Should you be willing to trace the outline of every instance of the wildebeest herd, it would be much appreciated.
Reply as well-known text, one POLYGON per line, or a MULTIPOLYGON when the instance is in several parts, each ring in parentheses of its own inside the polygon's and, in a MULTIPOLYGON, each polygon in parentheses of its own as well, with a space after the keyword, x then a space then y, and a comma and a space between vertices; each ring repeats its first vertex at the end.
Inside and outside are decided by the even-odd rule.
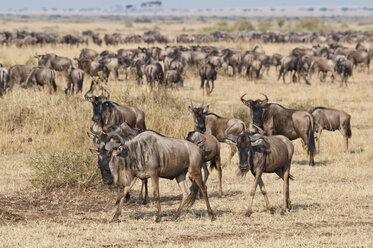
POLYGON ((218 169, 219 185, 219 196, 223 196, 222 183, 222 169, 220 155, 220 142, 225 143, 231 146, 231 152, 228 164, 238 149, 239 161, 239 171, 243 174, 251 171, 255 178, 250 194, 252 198, 246 216, 252 215, 252 205, 256 189, 258 184, 265 199, 267 210, 271 210, 263 181, 261 177, 262 173, 275 173, 284 180, 284 200, 282 208, 282 213, 291 208, 289 193, 289 179, 293 178, 290 173, 291 162, 294 151, 294 147, 290 140, 301 138, 307 146, 310 157, 310 165, 314 165, 315 144, 314 133, 316 131, 318 140, 323 129, 332 131, 339 130, 347 139, 351 137, 350 116, 343 111, 322 107, 318 107, 308 112, 289 109, 275 103, 269 103, 268 97, 264 95, 266 99, 246 100, 242 95, 241 100, 244 105, 248 106, 252 117, 251 132, 244 122, 238 119, 221 117, 214 113, 209 112, 209 106, 194 107, 193 103, 188 107, 194 119, 194 130, 188 133, 184 140, 165 136, 154 131, 146 129, 144 112, 133 106, 122 106, 109 100, 109 95, 106 91, 106 95, 96 96, 86 96, 86 100, 92 102, 93 108, 92 125, 88 134, 96 148, 90 150, 93 154, 98 155, 98 163, 104 184, 114 184, 118 188, 117 202, 118 206, 112 221, 118 221, 125 200, 129 198, 129 193, 137 178, 141 179, 143 183, 140 195, 143 203, 147 203, 147 178, 151 179, 153 187, 153 192, 158 211, 156 221, 160 222, 162 214, 160 205, 159 178, 176 179, 182 193, 182 199, 180 205, 173 218, 177 219, 185 206, 193 204, 200 190, 206 203, 208 214, 211 219, 215 218, 209 202, 206 185, 209 174, 206 162, 210 162, 210 168, 218 169), (188 172, 193 185, 189 189, 186 182, 188 172), (145 195, 143 199, 142 192, 145 186, 145 195), (205 170, 203 178, 201 169, 205 170), (101 129, 96 131, 94 127, 101 129))
POLYGON ((301 46, 294 48, 289 55, 276 54, 268 55, 260 46, 256 46, 251 50, 243 51, 229 48, 221 49, 211 46, 167 46, 163 49, 156 47, 129 49, 120 49, 116 52, 105 50, 100 53, 92 49, 86 48, 82 49, 79 56, 72 59, 52 53, 34 56, 38 61, 38 66, 24 65, 16 65, 7 69, 1 66, 0 88, 1 94, 11 89, 17 84, 25 88, 36 86, 49 86, 51 92, 57 88, 55 71, 65 73, 67 81, 66 94, 74 94, 82 91, 84 78, 91 78, 91 84, 98 84, 102 88, 103 84, 107 84, 109 77, 113 77, 117 83, 120 71, 124 71, 126 80, 134 70, 136 78, 139 85, 143 83, 144 77, 151 89, 159 85, 164 85, 168 87, 182 87, 184 83, 184 78, 187 72, 185 68, 197 67, 201 81, 202 92, 210 95, 215 87, 214 83, 217 78, 217 72, 232 76, 239 74, 255 80, 266 76, 264 72, 268 72, 271 66, 275 67, 278 74, 278 79, 282 78, 284 84, 287 76, 290 72, 292 82, 298 82, 302 80, 307 84, 311 84, 313 75, 324 81, 328 75, 333 83, 339 74, 341 84, 347 85, 348 78, 352 75, 354 69, 363 70, 365 67, 369 74, 370 61, 373 54, 373 45, 369 49, 359 43, 353 48, 333 43, 327 46, 318 45, 308 48, 301 46), (74 66, 73 60, 77 61, 77 66, 74 66))
POLYGON ((183 208, 194 203, 200 191, 205 201, 210 219, 215 218, 209 202, 206 185, 209 174, 207 163, 218 171, 219 187, 219 196, 223 195, 220 143, 227 143, 231 150, 227 165, 238 150, 239 158, 239 171, 244 174, 250 171, 255 177, 250 194, 252 199, 246 214, 251 215, 254 196, 258 185, 265 199, 267 211, 271 210, 261 173, 275 173, 284 180, 282 213, 291 208, 289 192, 289 179, 293 178, 290 171, 294 147, 291 141, 300 138, 307 148, 309 156, 309 165, 315 166, 314 157, 320 148, 319 143, 322 130, 334 131, 339 130, 345 138, 346 150, 348 150, 348 140, 351 136, 350 115, 343 111, 324 107, 316 107, 308 112, 288 108, 276 103, 270 103, 266 95, 259 99, 245 99, 245 94, 239 99, 247 107, 251 117, 250 126, 238 119, 222 117, 209 111, 209 106, 195 107, 192 102, 188 109, 193 116, 194 128, 184 139, 168 137, 146 128, 145 113, 135 106, 124 106, 110 100, 110 95, 106 87, 110 76, 117 82, 120 70, 124 71, 126 80, 134 70, 138 85, 143 84, 144 77, 151 89, 164 85, 168 87, 182 87, 187 67, 196 66, 200 77, 202 91, 208 95, 212 93, 218 72, 235 75, 241 74, 255 80, 265 76, 271 66, 275 67, 278 72, 278 80, 282 77, 284 84, 289 71, 293 82, 304 80, 306 84, 311 84, 312 74, 323 80, 329 75, 335 80, 338 74, 345 85, 354 68, 366 67, 369 74, 370 60, 373 54, 373 46, 368 49, 358 43, 354 49, 333 43, 327 46, 299 47, 294 48, 289 55, 273 54, 268 56, 260 46, 248 51, 243 51, 232 49, 218 49, 212 46, 167 46, 163 49, 156 47, 129 49, 119 49, 116 53, 108 50, 99 53, 93 49, 83 48, 78 58, 71 59, 53 54, 35 55, 39 66, 23 65, 16 65, 7 69, 0 64, 0 93, 4 94, 16 85, 26 88, 37 86, 48 86, 51 93, 57 90, 56 72, 66 73, 67 82, 66 95, 72 95, 82 91, 84 78, 91 78, 91 88, 83 97, 93 105, 92 125, 88 134, 96 149, 91 149, 92 153, 98 156, 98 163, 104 184, 113 184, 118 187, 117 202, 118 206, 112 221, 118 221, 124 203, 129 197, 129 192, 138 178, 143 181, 140 196, 144 204, 148 201, 147 180, 151 179, 158 212, 155 220, 160 222, 162 214, 160 205, 159 178, 176 179, 182 193, 182 199, 173 219, 178 218, 183 208), (192 183, 190 189, 187 184, 187 172, 192 183))

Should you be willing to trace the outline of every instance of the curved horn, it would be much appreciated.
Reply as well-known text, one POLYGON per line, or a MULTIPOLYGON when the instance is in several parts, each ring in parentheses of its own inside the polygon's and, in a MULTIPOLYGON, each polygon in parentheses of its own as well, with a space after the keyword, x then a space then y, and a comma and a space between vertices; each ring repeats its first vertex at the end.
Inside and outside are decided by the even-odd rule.
POLYGON ((94 121, 90 127, 90 130, 93 134, 98 136, 103 134, 103 132, 98 131, 94 131, 93 128, 94 124, 95 125, 94 121))
POLYGON ((114 149, 115 148, 119 147, 121 144, 122 143, 114 142, 108 142, 105 146, 105 150, 110 151, 114 149))
POLYGON ((228 134, 229 130, 235 125, 233 125, 231 126, 224 131, 224 134, 226 138, 227 139, 235 143, 237 142, 238 136, 229 136, 228 134))
POLYGON ((194 109, 194 106, 191 99, 191 108, 194 109))
POLYGON ((91 102, 94 98, 96 96, 90 96, 89 98, 88 93, 91 91, 89 90, 85 93, 84 97, 86 101, 90 101, 91 102))
POLYGON ((105 101, 109 100, 110 96, 110 94, 105 88, 101 88, 106 92, 107 96, 103 96, 103 95, 99 97, 101 98, 107 100, 105 101))
POLYGON ((260 139, 264 136, 264 132, 261 128, 254 124, 252 124, 254 128, 255 127, 259 132, 259 134, 256 134, 250 135, 250 141, 253 142, 254 142, 260 139))
POLYGON ((263 101, 267 101, 267 103, 269 99, 268 98, 266 94, 262 93, 260 94, 263 95, 265 98, 266 99, 263 101))
POLYGON ((246 103, 246 99, 245 101, 244 97, 246 94, 246 93, 240 97, 241 102, 246 103))

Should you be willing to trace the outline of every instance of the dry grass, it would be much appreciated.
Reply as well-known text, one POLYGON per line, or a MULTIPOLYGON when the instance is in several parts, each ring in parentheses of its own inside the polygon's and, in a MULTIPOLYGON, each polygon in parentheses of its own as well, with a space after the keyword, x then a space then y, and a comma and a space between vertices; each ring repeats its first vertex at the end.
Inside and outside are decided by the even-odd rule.
MULTIPOLYGON (((255 84, 242 77, 226 77, 219 74, 215 89, 211 97, 202 97, 196 73, 188 73, 184 88, 177 91, 150 93, 145 86, 137 87, 134 79, 117 83, 110 82, 109 90, 114 101, 123 104, 135 104, 146 113, 147 127, 169 136, 183 138, 193 126, 192 118, 187 109, 189 102, 210 104, 210 110, 220 115, 248 118, 238 98, 245 92, 249 98, 258 98, 262 92, 267 94, 272 102, 300 108, 323 105, 344 110, 352 115, 352 138, 350 143, 351 153, 343 153, 343 140, 341 134, 324 132, 322 136, 321 153, 316 156, 317 166, 310 168, 300 141, 295 141, 295 154, 291 170, 296 179, 290 182, 290 192, 293 210, 282 217, 279 212, 282 200, 282 181, 273 175, 264 175, 263 179, 266 185, 270 201, 275 211, 274 215, 266 214, 263 198, 258 189, 254 202, 254 213, 249 219, 244 216, 249 200, 249 191, 253 178, 250 174, 245 177, 236 177, 237 156, 231 166, 223 169, 223 199, 217 197, 217 172, 211 173, 208 183, 210 202, 218 220, 209 222, 203 201, 197 201, 193 207, 182 212, 179 222, 171 222, 170 218, 177 208, 181 196, 175 181, 161 180, 160 189, 162 200, 161 206, 165 216, 160 224, 155 224, 155 206, 152 202, 144 207, 133 202, 125 206, 119 225, 107 223, 114 213, 115 192, 103 186, 83 192, 73 189, 45 191, 30 186, 30 179, 36 174, 29 165, 33 157, 42 157, 47 154, 67 154, 66 163, 72 163, 68 151, 83 154, 92 146, 86 135, 90 123, 91 105, 81 97, 67 98, 63 95, 64 82, 60 78, 58 93, 50 96, 47 92, 17 89, 0 99, 0 158, 2 169, 0 173, 0 247, 126 247, 130 246, 193 247, 242 247, 246 246, 265 247, 372 247, 373 213, 373 144, 372 129, 373 113, 371 109, 373 96, 371 75, 356 71, 347 89, 336 84, 315 82, 311 87, 301 84, 290 84, 284 85, 276 80, 275 71, 271 71, 255 84)), ((33 48, 0 48, 0 60, 11 64, 24 63, 36 53, 53 52, 63 56, 73 57, 79 54, 80 48, 63 46, 51 47, 33 48)), ((276 52, 287 54, 297 44, 261 44, 268 55, 276 52)), ((251 48, 256 44, 244 43, 217 43, 217 47, 251 48)), ((222 156, 223 162, 227 159, 229 150, 226 145, 222 145, 222 156)), ((88 27, 70 24, 69 28, 79 30, 88 27)), ((102 23, 94 24, 96 28, 109 26, 102 23)), ((68 28, 60 24, 52 24, 58 26, 60 30, 68 28)), ((92 47, 103 51, 106 47, 92 47)), ((120 47, 109 47, 114 52, 120 47)), ((135 44, 121 47, 137 47, 135 44)))

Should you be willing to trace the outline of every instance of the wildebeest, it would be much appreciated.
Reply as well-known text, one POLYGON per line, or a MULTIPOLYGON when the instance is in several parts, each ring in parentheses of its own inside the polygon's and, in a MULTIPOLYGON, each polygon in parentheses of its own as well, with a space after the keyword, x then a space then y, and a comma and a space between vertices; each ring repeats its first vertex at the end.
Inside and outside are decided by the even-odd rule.
MULTIPOLYGON (((123 123, 114 125, 109 128, 107 133, 99 131, 94 131, 93 128, 94 123, 92 124, 90 129, 91 133, 87 133, 89 137, 92 141, 97 150, 90 149, 93 154, 98 156, 98 166, 100 170, 102 178, 104 184, 109 185, 113 185, 113 178, 110 171, 109 166, 109 159, 110 161, 112 151, 108 151, 105 147, 105 143, 112 141, 124 142, 129 140, 133 138, 137 135, 143 131, 136 128, 132 128, 128 123, 124 122, 123 123)), ((147 179, 142 181, 142 185, 141 190, 139 195, 139 199, 143 204, 147 204, 148 196, 147 179), (142 193, 145 187, 145 194, 144 199, 142 193)), ((120 200, 121 196, 121 192, 119 189, 118 194, 118 198, 116 204, 118 204, 120 200)), ((129 195, 126 195, 126 198, 129 198, 129 195)))
POLYGON ((72 61, 71 59, 66 57, 62 57, 52 53, 48 54, 42 55, 37 55, 34 57, 38 59, 38 65, 52 69, 56 71, 63 71, 67 72, 71 69, 72 65, 72 61))
POLYGON ((6 90, 12 90, 12 89, 16 84, 20 84, 20 86, 25 87, 25 83, 28 77, 31 72, 35 67, 36 66, 28 65, 14 65, 16 66, 12 66, 9 70, 9 78, 8 82, 6 86, 6 90))
POLYGON ((318 57, 312 61, 308 71, 308 76, 310 75, 313 70, 318 77, 320 72, 321 72, 325 75, 322 77, 326 77, 326 75, 330 72, 333 84, 336 77, 336 76, 334 72, 335 64, 332 60, 330 60, 320 57, 318 57))
POLYGON ((165 80, 166 86, 168 86, 172 87, 174 83, 181 87, 183 86, 183 79, 179 71, 175 70, 167 70, 165 73, 165 80))
POLYGON ((336 72, 341 76, 341 86, 342 86, 344 82, 347 87, 347 82, 349 77, 352 76, 353 64, 351 61, 344 57, 341 57, 337 59, 337 61, 335 67, 336 72))
POLYGON ((145 72, 147 81, 151 88, 152 89, 153 89, 155 81, 158 81, 159 84, 163 82, 164 76, 163 70, 161 65, 157 61, 157 63, 147 65, 145 68, 145 72))
POLYGON ((159 178, 176 179, 182 191, 182 199, 179 207, 174 216, 174 220, 178 218, 183 207, 187 204, 193 204, 199 188, 201 190, 206 203, 207 211, 210 218, 214 220, 214 215, 209 203, 207 193, 207 189, 202 180, 201 168, 203 163, 202 152, 197 145, 191 142, 184 140, 167 137, 152 131, 146 131, 141 133, 126 143, 110 142, 105 144, 106 150, 113 150, 113 154, 109 162, 109 166, 115 185, 124 188, 122 196, 112 221, 117 221, 121 213, 124 201, 124 197, 133 185, 137 178, 144 179, 151 178, 154 197, 156 201, 158 211, 157 212, 156 222, 160 221, 162 216, 160 204, 159 183, 159 178), (191 194, 186 184, 186 173, 188 172, 193 181, 191 189, 191 194))
POLYGON ((225 143, 229 145, 231 149, 230 158, 229 156, 228 164, 230 164, 232 158, 236 152, 235 146, 230 140, 226 138, 224 133, 227 128, 231 127, 229 134, 232 135, 237 135, 246 129, 246 124, 242 121, 238 119, 230 118, 224 118, 217 115, 213 113, 208 113, 209 106, 204 107, 203 104, 199 107, 194 107, 192 102, 188 109, 193 114, 194 122, 194 130, 198 131, 202 133, 211 135, 215 137, 219 142, 225 143))
POLYGON ((251 202, 246 213, 246 216, 250 216, 253 212, 252 207, 255 194, 258 183, 266 203, 267 212, 271 213, 271 209, 262 177, 262 173, 275 173, 283 179, 283 193, 284 197, 282 209, 282 213, 286 213, 286 209, 291 209, 291 203, 289 195, 289 178, 293 179, 290 173, 291 162, 294 150, 294 146, 288 138, 282 135, 264 136, 264 131, 257 127, 255 127, 259 130, 260 134, 245 131, 237 136, 231 136, 226 133, 226 137, 236 143, 239 154, 239 171, 244 174, 251 171, 255 178, 250 192, 251 202))
POLYGON ((214 88, 214 82, 217 78, 217 73, 213 64, 209 63, 202 64, 199 70, 199 74, 201 79, 201 85, 200 87, 204 93, 204 87, 205 81, 206 79, 205 91, 206 89, 206 94, 209 95, 211 94, 214 88), (211 89, 209 83, 211 80, 211 89))
POLYGON ((93 114, 92 121, 96 123, 106 133, 108 129, 111 125, 127 122, 131 127, 135 127, 141 130, 146 130, 145 120, 145 116, 144 112, 133 106, 123 106, 109 100, 110 96, 106 89, 103 90, 107 93, 106 96, 102 95, 98 96, 89 96, 85 93, 85 99, 93 104, 93 114))
POLYGON ((55 81, 56 75, 55 71, 51 69, 47 68, 40 67, 36 67, 34 68, 33 68, 28 77, 26 81, 26 87, 31 87, 34 85, 45 87, 43 86, 47 85, 49 86, 49 91, 51 94, 53 89, 55 91, 57 90, 57 86, 55 81))
POLYGON ((314 155, 315 151, 314 132, 314 124, 312 115, 309 112, 292 109, 288 109, 276 103, 268 103, 268 98, 266 95, 264 100, 256 99, 258 100, 245 100, 244 98, 245 94, 240 98, 242 103, 248 107, 249 107, 252 119, 252 123, 263 129, 266 135, 283 135, 291 140, 301 138, 304 143, 307 147, 307 150, 309 154, 309 165, 314 166, 314 155))
POLYGON ((368 52, 361 51, 359 50, 355 50, 357 51, 353 51, 347 55, 347 58, 353 63, 356 68, 358 64, 363 64, 367 67, 367 71, 369 75, 370 57, 368 53, 368 52))
POLYGON ((285 83, 285 76, 286 76, 288 72, 293 72, 293 77, 292 75, 293 82, 295 77, 295 76, 298 71, 299 59, 299 57, 292 55, 288 56, 286 56, 281 59, 281 65, 279 73, 278 80, 282 77, 281 76, 283 77, 283 83, 285 83))
POLYGON ((202 144, 203 155, 204 165, 203 163, 204 175, 204 184, 206 184, 209 174, 207 167, 206 162, 210 162, 210 169, 217 169, 218 173, 219 185, 219 197, 222 197, 223 194, 222 189, 222 172, 220 156, 220 145, 218 141, 214 136, 206 134, 197 131, 193 131, 188 133, 186 139, 198 145, 202 144))
POLYGON ((69 74, 68 75, 68 80, 67 87, 65 90, 66 95, 70 94, 74 95, 76 93, 82 92, 83 83, 84 79, 84 71, 80 69, 72 67, 72 68, 69 74))
POLYGON ((310 111, 314 119, 316 136, 317 152, 320 148, 320 137, 323 130, 334 131, 339 130, 345 139, 345 151, 348 151, 348 139, 351 138, 352 133, 351 132, 351 126, 350 124, 351 116, 342 110, 338 110, 330 108, 320 107, 316 107, 310 111))
POLYGON ((5 89, 7 88, 7 84, 9 77, 8 78, 9 73, 8 75, 8 70, 4 67, 0 66, 0 97, 3 93, 4 95, 5 89))

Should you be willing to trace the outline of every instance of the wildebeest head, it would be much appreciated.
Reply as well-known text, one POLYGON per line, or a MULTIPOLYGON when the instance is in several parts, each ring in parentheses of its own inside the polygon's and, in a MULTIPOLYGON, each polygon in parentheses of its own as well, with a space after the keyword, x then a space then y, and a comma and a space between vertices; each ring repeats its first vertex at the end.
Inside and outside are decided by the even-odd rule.
POLYGON ((258 129, 259 133, 255 133, 246 131, 241 132, 238 136, 229 136, 228 134, 229 130, 232 126, 228 128, 225 132, 225 136, 230 140, 236 144, 239 154, 239 168, 241 172, 246 172, 250 170, 251 168, 249 158, 250 160, 250 153, 252 145, 252 143, 260 139, 264 136, 264 131, 259 127, 255 125, 253 126, 258 129))
POLYGON ((262 121, 263 122, 262 118, 263 114, 263 109, 267 107, 268 107, 268 98, 267 96, 263 94, 265 97, 264 101, 259 99, 255 100, 245 100, 244 97, 247 94, 243 94, 240 98, 243 104, 244 104, 250 108, 250 112, 252 119, 252 123, 257 126, 262 127, 263 125, 262 121))
POLYGON ((191 102, 191 106, 189 106, 189 111, 193 114, 194 122, 195 126, 194 127, 195 130, 200 132, 203 133, 206 131, 205 118, 206 115, 208 111, 209 106, 205 106, 205 108, 202 103, 201 107, 194 107, 192 103, 191 102))
POLYGON ((93 114, 92 121, 96 123, 100 126, 102 126, 103 125, 102 120, 102 116, 103 104, 104 102, 109 100, 110 96, 109 92, 105 89, 102 89, 106 92, 106 96, 102 95, 98 96, 88 96, 88 91, 84 96, 86 100, 92 103, 93 107, 93 114))

